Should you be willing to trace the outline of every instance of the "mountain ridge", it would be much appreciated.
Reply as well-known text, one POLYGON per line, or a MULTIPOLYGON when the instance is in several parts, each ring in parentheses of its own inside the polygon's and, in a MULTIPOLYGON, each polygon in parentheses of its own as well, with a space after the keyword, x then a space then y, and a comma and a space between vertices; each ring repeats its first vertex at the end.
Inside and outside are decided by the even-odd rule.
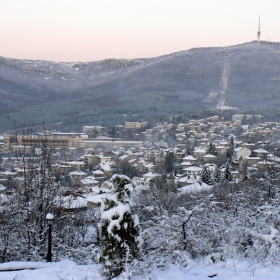
POLYGON ((262 108, 266 106, 276 106, 280 104, 279 94, 280 68, 280 43, 262 42, 259 47, 256 41, 227 47, 196 48, 151 58, 127 59, 108 59, 90 62, 55 62, 39 60, 23 60, 0 57, 0 131, 12 128, 11 120, 15 118, 21 127, 23 120, 26 126, 38 122, 43 113, 46 123, 58 122, 69 123, 75 123, 71 118, 77 119, 77 124, 84 125, 93 122, 104 125, 110 118, 103 116, 110 114, 137 114, 141 119, 146 116, 176 114, 191 109, 210 109, 222 104, 221 108, 231 107, 243 109, 254 108, 262 108), (248 103, 248 98, 253 100, 248 103))

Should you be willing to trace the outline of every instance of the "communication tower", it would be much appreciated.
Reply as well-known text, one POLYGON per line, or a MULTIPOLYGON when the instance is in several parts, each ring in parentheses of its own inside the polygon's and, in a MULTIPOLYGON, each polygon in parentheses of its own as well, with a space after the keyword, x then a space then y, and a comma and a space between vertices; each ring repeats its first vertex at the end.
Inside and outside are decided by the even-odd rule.
POLYGON ((260 29, 260 15, 259 17, 259 22, 257 35, 258 39, 258 45, 260 45, 260 38, 261 34, 260 29))

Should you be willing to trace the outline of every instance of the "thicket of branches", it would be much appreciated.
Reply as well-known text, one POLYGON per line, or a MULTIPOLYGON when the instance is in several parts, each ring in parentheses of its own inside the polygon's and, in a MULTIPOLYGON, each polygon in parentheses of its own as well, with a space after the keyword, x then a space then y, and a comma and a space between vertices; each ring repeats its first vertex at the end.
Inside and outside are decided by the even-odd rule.
POLYGON ((47 234, 48 228, 46 218, 47 213, 53 213, 55 217, 53 228, 53 259, 56 260, 68 258, 76 261, 79 263, 89 263, 96 259, 96 250, 95 245, 97 236, 96 225, 96 220, 98 217, 98 212, 78 210, 68 212, 69 206, 74 198, 67 197, 66 193, 69 189, 65 176, 56 171, 53 167, 54 161, 51 154, 51 151, 44 142, 41 157, 25 159, 22 154, 22 186, 17 188, 9 187, 9 196, 0 196, 1 213, 0 222, 0 262, 15 261, 41 261, 46 259, 47 245, 47 234))
POLYGON ((218 259, 223 260, 233 257, 249 257, 266 265, 280 264, 279 254, 280 234, 280 198, 279 194, 280 182, 277 170, 270 169, 255 175, 254 179, 237 183, 225 182, 214 185, 211 191, 189 194, 178 196, 173 189, 159 188, 152 187, 148 193, 141 194, 135 198, 135 210, 138 214, 142 225, 143 247, 145 254, 146 268, 154 266, 161 268, 165 268, 172 262, 183 266, 187 265, 188 258, 203 258, 210 255, 210 260, 214 262, 218 259))
MULTIPOLYGON (((218 259, 225 260, 233 256, 249 257, 266 265, 280 264, 279 254, 280 236, 280 182, 279 171, 275 169, 268 169, 250 176, 250 179, 236 183, 226 181, 213 185, 212 190, 179 195, 176 190, 176 184, 163 177, 153 181, 147 192, 135 192, 133 197, 132 212, 138 214, 143 239, 141 260, 137 266, 138 271, 148 271, 154 266, 165 269, 172 262, 186 267, 189 258, 202 258, 210 255, 213 262, 218 259)), ((80 263, 89 263, 96 259, 98 244, 98 234, 96 226, 99 221, 98 212, 80 210, 72 212, 65 211, 65 204, 70 203, 64 196, 67 186, 64 176, 57 173, 52 164, 53 160, 49 149, 43 149, 43 153, 39 159, 39 165, 23 159, 23 176, 24 186, 22 190, 14 190, 7 201, 1 201, 0 238, 0 262, 27 260, 40 261, 45 259, 46 255, 47 235, 46 214, 50 212, 55 213, 55 222, 53 227, 54 259, 68 258, 80 263)))

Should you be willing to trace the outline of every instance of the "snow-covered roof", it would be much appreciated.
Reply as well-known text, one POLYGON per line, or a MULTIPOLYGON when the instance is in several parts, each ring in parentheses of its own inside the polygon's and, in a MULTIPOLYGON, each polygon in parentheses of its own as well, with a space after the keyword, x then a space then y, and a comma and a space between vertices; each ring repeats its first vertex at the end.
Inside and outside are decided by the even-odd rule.
POLYGON ((217 165, 213 163, 205 163, 204 166, 209 167, 216 167, 217 165))
POLYGON ((76 171, 70 172, 69 175, 72 176, 85 176, 88 174, 80 170, 78 170, 76 171))
POLYGON ((258 160, 262 158, 258 157, 245 157, 246 160, 251 160, 249 159, 254 160, 258 160))
POLYGON ((208 190, 212 188, 212 186, 210 186, 202 182, 194 182, 193 184, 176 189, 182 194, 184 193, 188 193, 199 192, 204 190, 208 190))
POLYGON ((193 151, 195 152, 204 153, 206 153, 206 150, 201 148, 197 148, 193 151))
POLYGON ((149 172, 144 174, 143 173, 143 177, 148 178, 154 178, 160 176, 160 174, 156 173, 149 172))
POLYGON ((0 191, 3 191, 7 189, 6 187, 1 184, 0 185, 0 191))
POLYGON ((94 177, 88 176, 90 177, 86 177, 85 179, 80 180, 84 185, 93 184, 98 184, 100 183, 96 180, 95 179, 94 177))
POLYGON ((190 178, 190 176, 187 176, 183 177, 179 179, 178 178, 178 182, 182 183, 186 183, 191 184, 194 182, 194 178, 190 178))
POLYGON ((198 160, 196 158, 191 155, 189 155, 185 157, 182 159, 187 161, 190 160, 198 160))
POLYGON ((91 174, 96 175, 104 175, 104 172, 101 170, 96 170, 91 172, 93 173, 91 174))
POLYGON ((228 149, 230 147, 226 146, 223 146, 219 145, 215 147, 217 148, 215 149, 228 149))
POLYGON ((109 196, 107 195, 109 194, 103 193, 101 194, 97 194, 88 196, 86 199, 86 201, 92 202, 95 203, 102 203, 103 199, 109 196))
POLYGON ((253 150, 253 152, 258 153, 263 153, 268 154, 269 152, 262 148, 258 148, 260 149, 253 150))
POLYGON ((191 171, 195 172, 202 171, 202 168, 195 166, 192 166, 188 167, 182 170, 187 171, 191 171))
POLYGON ((191 166, 192 164, 192 163, 188 161, 185 161, 180 164, 182 166, 191 166))
POLYGON ((266 160, 257 162, 257 165, 276 165, 276 163, 269 161, 264 161, 266 160))
POLYGON ((82 161, 70 161, 68 162, 67 163, 67 164, 72 165, 82 165, 86 164, 82 161))
POLYGON ((129 156, 126 154, 123 155, 118 158, 121 160, 123 160, 129 156))
POLYGON ((211 154, 206 154, 206 155, 202 157, 204 158, 216 158, 216 156, 211 154))
MULTIPOLYGON (((80 196, 75 197, 75 198, 70 196, 66 196, 62 198, 63 200, 63 207, 67 209, 70 209, 83 208, 87 207, 87 203, 85 198, 80 196)), ((61 203, 61 200, 60 201, 61 203)))

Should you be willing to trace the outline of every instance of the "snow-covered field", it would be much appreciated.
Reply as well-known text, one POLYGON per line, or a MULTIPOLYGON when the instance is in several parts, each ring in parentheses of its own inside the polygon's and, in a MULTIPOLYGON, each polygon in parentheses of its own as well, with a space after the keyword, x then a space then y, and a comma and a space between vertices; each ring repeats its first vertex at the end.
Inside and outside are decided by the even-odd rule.
MULTIPOLYGON (((196 261, 190 261, 186 267, 182 268, 174 266, 170 266, 168 270, 163 271, 155 270, 149 274, 142 276, 132 276, 131 280, 149 279, 150 280, 184 280, 182 279, 195 280, 211 279, 220 280, 247 280, 245 279, 260 280, 266 279, 271 280, 278 280, 280 277, 280 267, 264 267, 260 264, 257 264, 247 259, 242 259, 230 260, 223 262, 211 263, 210 258, 205 258, 204 260, 196 261)), ((102 276, 102 269, 100 265, 76 265, 74 262, 67 260, 55 263, 13 262, 0 264, 0 279, 3 280, 84 280, 105 280, 102 276), (4 271, 2 270, 20 269, 24 268, 28 268, 24 270, 10 271, 4 271)), ((120 280, 125 278, 119 277, 120 280)))

